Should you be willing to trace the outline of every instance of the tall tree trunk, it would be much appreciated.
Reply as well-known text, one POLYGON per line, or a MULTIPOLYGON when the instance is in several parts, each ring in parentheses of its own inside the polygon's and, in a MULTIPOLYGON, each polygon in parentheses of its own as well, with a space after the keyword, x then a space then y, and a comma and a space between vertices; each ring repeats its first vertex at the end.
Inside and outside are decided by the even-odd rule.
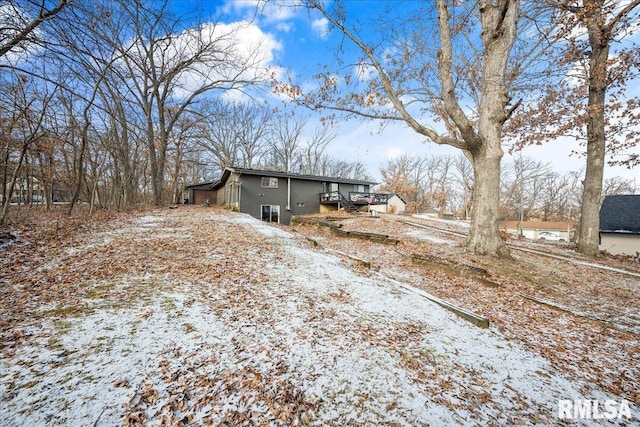
POLYGON ((89 108, 91 104, 89 104, 85 107, 83 115, 85 122, 81 131, 81 140, 80 151, 78 154, 76 168, 77 175, 72 197, 69 203, 69 206, 66 215, 71 216, 74 208, 80 198, 80 194, 82 189, 82 185, 84 181, 84 172, 85 168, 84 163, 84 159, 88 144, 89 133, 89 128, 91 124, 89 120, 89 108))
POLYGON ((470 252, 483 255, 504 256, 509 256, 509 251, 499 233, 499 211, 500 185, 500 164, 503 153, 498 144, 498 149, 490 149, 484 144, 480 152, 472 155, 475 182, 473 196, 473 211, 469 236, 467 247, 470 252))
POLYGON ((175 204, 180 204, 184 201, 182 199, 183 187, 180 182, 181 169, 183 156, 182 149, 182 142, 180 139, 176 144, 176 153, 173 171, 172 184, 172 194, 173 192, 172 201, 175 204))
POLYGON ((80 198, 80 194, 82 187, 84 176, 84 157, 87 145, 86 136, 83 135, 80 150, 78 157, 76 169, 77 175, 73 192, 67 211, 67 215, 71 216, 74 208, 80 198))
POLYGON ((482 98, 480 102, 477 140, 466 140, 470 150, 475 179, 473 200, 474 204, 469 238, 467 247, 471 252, 484 255, 509 256, 509 251, 499 232, 500 180, 501 160, 503 156, 502 144, 503 128, 508 116, 505 109, 509 102, 508 92, 505 82, 505 72, 510 52, 514 42, 519 10, 519 0, 505 0, 504 6, 485 1, 480 2, 482 26, 482 37, 485 53, 481 83, 482 98))
POLYGON ((162 194, 161 190, 162 184, 162 173, 159 169, 158 150, 157 152, 155 141, 155 133, 152 129, 153 125, 149 123, 150 131, 148 128, 147 142, 151 180, 151 186, 153 194, 154 204, 159 207, 162 203, 162 194))
MULTIPOLYGON (((476 112, 468 115, 468 108, 462 106, 460 101, 468 95, 464 85, 464 73, 459 73, 453 68, 461 65, 455 58, 461 53, 453 48, 458 46, 458 38, 476 38, 478 33, 460 33, 462 25, 458 22, 452 22, 449 6, 458 10, 459 3, 446 0, 437 0, 435 4, 437 9, 440 44, 436 60, 439 97, 429 99, 438 108, 447 128, 446 134, 441 134, 422 124, 411 115, 402 99, 401 83, 393 81, 394 76, 387 73, 383 64, 374 53, 377 49, 369 46, 345 26, 342 20, 328 13, 320 1, 308 0, 312 7, 317 9, 361 49, 378 73, 381 87, 403 120, 414 130, 438 144, 450 145, 463 151, 472 161, 474 172, 473 217, 467 248, 473 253, 495 256, 508 256, 509 252, 499 233, 498 217, 500 186, 500 164, 503 153, 501 148, 504 124, 517 105, 507 109, 510 99, 508 95, 506 73, 511 51, 516 38, 517 25, 520 17, 520 0, 481 0, 477 2, 480 14, 481 28, 477 29, 482 40, 482 49, 473 48, 478 60, 482 62, 482 72, 473 72, 473 78, 465 83, 476 86, 480 77, 480 103, 476 112)), ((324 104, 325 90, 319 93, 320 105, 324 104)), ((341 110, 344 99, 339 99, 334 108, 341 110)), ((358 111, 362 106, 356 105, 355 110, 346 107, 345 111, 358 111)), ((386 114, 377 117, 386 119, 386 114)), ((376 117, 375 114, 362 116, 376 117)))
POLYGON ((599 251, 599 210, 602 192, 606 143, 605 128, 605 108, 607 77, 607 62, 610 46, 610 36, 602 33, 606 31, 602 22, 602 0, 586 2, 599 4, 599 8, 590 8, 594 13, 586 19, 591 51, 589 63, 589 90, 587 112, 588 117, 587 130, 587 154, 580 222, 577 247, 578 252, 588 255, 597 255, 599 251))
POLYGON ((158 155, 158 159, 157 174, 155 178, 154 186, 155 190, 155 206, 162 206, 163 202, 164 176, 165 175, 166 157, 167 143, 163 141, 162 143, 163 145, 159 151, 158 155))

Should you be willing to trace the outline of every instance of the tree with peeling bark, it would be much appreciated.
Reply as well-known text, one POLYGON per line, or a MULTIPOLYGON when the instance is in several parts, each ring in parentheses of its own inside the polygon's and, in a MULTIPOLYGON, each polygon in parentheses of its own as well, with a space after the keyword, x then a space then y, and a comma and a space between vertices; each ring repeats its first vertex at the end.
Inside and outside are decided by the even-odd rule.
POLYGON ((320 88, 314 93, 303 93, 300 88, 292 84, 280 85, 281 90, 315 108, 326 108, 365 118, 400 121, 433 142, 458 148, 472 161, 474 175, 473 214, 467 248, 471 253, 496 256, 508 256, 509 252, 499 233, 500 162, 503 156, 502 142, 503 128, 515 107, 510 105, 509 86, 513 78, 509 60, 517 36, 516 31, 520 18, 520 0, 465 2, 435 1, 435 11, 424 4, 417 5, 422 9, 406 12, 400 17, 394 13, 397 4, 391 1, 378 22, 359 23, 350 21, 348 3, 336 2, 329 6, 318 0, 308 0, 303 3, 318 12, 351 43, 340 47, 340 53, 355 45, 361 59, 355 64, 351 64, 342 80, 334 69, 319 74, 320 88), (371 39, 365 40, 360 31, 359 24, 376 29, 371 39))
POLYGON ((538 98, 519 111, 509 124, 520 131, 519 145, 537 144, 560 137, 570 137, 586 143, 586 159, 577 243, 577 251, 587 255, 597 255, 599 251, 599 210, 602 196, 604 171, 608 153, 610 164, 624 164, 631 168, 640 165, 640 157, 635 150, 640 142, 640 133, 636 127, 640 117, 640 95, 629 90, 640 75, 640 48, 631 36, 637 31, 640 17, 640 0, 622 2, 615 0, 594 0, 560 1, 549 0, 547 4, 551 9, 556 31, 553 37, 558 53, 548 59, 554 64, 543 77, 549 83, 536 89, 538 98))

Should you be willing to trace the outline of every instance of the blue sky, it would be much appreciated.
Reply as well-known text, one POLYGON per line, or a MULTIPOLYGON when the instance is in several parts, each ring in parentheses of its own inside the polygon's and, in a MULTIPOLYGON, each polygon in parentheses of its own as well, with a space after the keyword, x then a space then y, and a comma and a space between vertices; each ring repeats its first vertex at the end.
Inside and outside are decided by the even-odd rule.
MULTIPOLYGON (((292 0, 279 7, 270 2, 262 8, 262 13, 250 24, 254 31, 247 41, 262 39, 264 48, 269 51, 270 65, 274 67, 283 78, 287 75, 294 75, 301 86, 315 84, 309 77, 320 70, 322 64, 335 64, 333 53, 341 37, 337 31, 329 31, 329 23, 317 14, 311 14, 305 9, 295 8, 292 0)), ((332 155, 349 160, 360 160, 366 163, 372 176, 378 180, 380 167, 389 159, 404 154, 423 156, 429 154, 458 154, 458 150, 444 146, 437 146, 400 123, 391 123, 379 133, 379 122, 372 121, 352 120, 339 123, 340 134, 329 150, 332 155)), ((559 140, 540 146, 524 148, 523 155, 550 162, 555 171, 564 172, 581 169, 584 163, 584 158, 569 155, 574 150, 580 151, 578 144, 569 140, 559 140)), ((204 5, 228 24, 246 19, 254 14, 257 1, 253 0, 204 2, 204 5)), ((366 21, 367 13, 376 13, 383 1, 346 1, 349 15, 366 21)), ((640 186, 639 171, 617 167, 606 167, 605 177, 620 176, 627 178, 637 177, 640 186)), ((313 125, 319 117, 318 113, 312 117, 308 128, 310 134, 313 130, 313 125)), ((279 102, 274 96, 270 102, 279 102)), ((511 158, 507 152, 505 162, 511 158)), ((311 114, 305 110, 299 114, 311 114)))

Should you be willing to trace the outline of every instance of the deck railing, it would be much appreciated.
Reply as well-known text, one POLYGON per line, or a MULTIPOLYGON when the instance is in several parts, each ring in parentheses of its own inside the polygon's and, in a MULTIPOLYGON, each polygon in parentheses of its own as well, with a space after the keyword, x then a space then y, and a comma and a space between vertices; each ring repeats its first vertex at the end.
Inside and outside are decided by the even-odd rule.
POLYGON ((323 203, 337 203, 341 200, 341 195, 339 191, 333 191, 331 192, 326 192, 320 193, 320 202, 323 203))
POLYGON ((378 204, 387 204, 388 200, 388 194, 382 193, 374 193, 354 192, 350 192, 349 197, 352 202, 357 205, 378 204))
MULTIPOLYGON (((380 193, 351 192, 350 192, 348 198, 354 205, 386 204, 388 200, 388 194, 380 193)), ((320 193, 320 203, 324 204, 328 204, 341 202, 341 197, 345 197, 338 191, 334 191, 330 192, 326 192, 320 193)))

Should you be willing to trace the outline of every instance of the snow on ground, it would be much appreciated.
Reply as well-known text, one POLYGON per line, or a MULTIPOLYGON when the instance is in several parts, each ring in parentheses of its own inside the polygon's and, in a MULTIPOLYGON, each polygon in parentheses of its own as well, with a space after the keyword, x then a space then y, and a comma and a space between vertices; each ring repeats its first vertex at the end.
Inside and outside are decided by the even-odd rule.
POLYGON ((452 225, 463 228, 470 228, 470 221, 460 220, 452 220, 439 218, 428 215, 422 214, 413 214, 412 217, 423 219, 426 219, 430 221, 444 223, 442 224, 452 225))
MULTIPOLYGON (((231 276, 219 280, 197 281, 167 273, 96 281, 92 287, 109 290, 85 301, 81 316, 43 316, 52 306, 42 306, 43 317, 28 327, 28 341, 0 361, 1 426, 177 424, 206 425, 222 423, 288 425, 292 423, 315 425, 556 425, 558 399, 602 399, 610 397, 603 394, 580 395, 581 385, 554 372, 545 360, 491 329, 478 329, 436 305, 373 277, 361 276, 335 256, 313 249, 293 234, 242 215, 221 212, 204 216, 216 233, 233 232, 241 239, 240 247, 253 237, 258 247, 250 257, 242 258, 242 248, 228 248, 243 260, 246 270, 257 269, 253 281, 231 276), (126 301, 114 297, 136 288, 135 296, 126 301)), ((168 218, 158 215, 144 217, 108 237, 104 245, 117 244, 119 236, 150 238, 141 228, 153 227, 159 240, 167 238, 162 228, 168 227, 180 235, 195 235, 204 219, 168 218)), ((202 249, 202 259, 190 254, 193 264, 209 262, 212 256, 202 249)))
POLYGON ((441 244, 455 244, 456 242, 454 241, 440 238, 433 235, 433 232, 426 232, 422 230, 411 230, 405 233, 406 236, 415 238, 421 240, 427 241, 432 243, 441 244))

